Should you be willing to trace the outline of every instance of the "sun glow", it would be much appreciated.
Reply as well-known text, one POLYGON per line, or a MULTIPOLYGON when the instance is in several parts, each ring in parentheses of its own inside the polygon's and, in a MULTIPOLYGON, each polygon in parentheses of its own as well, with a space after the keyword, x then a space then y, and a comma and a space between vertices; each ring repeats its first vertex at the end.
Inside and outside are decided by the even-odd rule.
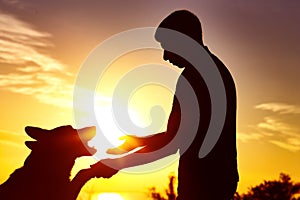
MULTIPOLYGON (((118 139, 121 137, 131 133, 125 133, 121 128, 120 129, 118 124, 114 118, 111 103, 109 102, 110 103, 106 103, 106 105, 100 105, 96 107, 95 108, 95 112, 99 127, 100 127, 102 132, 111 145, 116 147, 122 144, 125 141, 118 139)), ((139 117, 137 113, 130 109, 129 112, 130 117, 133 123, 134 123, 139 126, 142 125, 142 119, 140 118, 139 117)))
POLYGON ((98 200, 124 200, 124 199, 120 194, 114 193, 102 193, 98 195, 98 200))

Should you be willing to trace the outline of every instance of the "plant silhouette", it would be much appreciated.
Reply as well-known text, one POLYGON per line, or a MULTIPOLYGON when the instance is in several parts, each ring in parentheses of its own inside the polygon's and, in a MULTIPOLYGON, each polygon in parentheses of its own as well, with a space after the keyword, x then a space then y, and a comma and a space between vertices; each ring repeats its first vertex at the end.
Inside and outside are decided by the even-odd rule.
POLYGON ((235 200, 271 200, 269 199, 276 200, 300 200, 300 182, 296 182, 296 183, 292 181, 290 176, 286 174, 282 173, 281 173, 279 177, 279 180, 270 180, 268 181, 266 180, 262 183, 256 186, 250 188, 248 192, 244 194, 239 195, 241 194, 236 193, 234 199, 235 200))
POLYGON ((175 200, 177 196, 176 192, 175 191, 175 185, 176 177, 174 175, 170 175, 169 178, 168 189, 165 190, 165 192, 166 194, 164 195, 158 192, 157 192, 155 187, 151 187, 149 190, 149 196, 154 200, 175 200), (166 196, 168 197, 165 197, 166 196))

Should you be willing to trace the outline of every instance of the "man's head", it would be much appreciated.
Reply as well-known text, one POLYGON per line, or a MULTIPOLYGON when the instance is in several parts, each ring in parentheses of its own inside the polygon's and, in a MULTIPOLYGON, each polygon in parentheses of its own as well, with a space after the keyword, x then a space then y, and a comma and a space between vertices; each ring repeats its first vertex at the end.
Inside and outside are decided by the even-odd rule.
MULTIPOLYGON (((197 42, 201 45, 203 45, 201 24, 197 16, 190 12, 186 10, 179 10, 172 13, 163 20, 159 25, 157 30, 155 34, 155 39, 162 44, 162 48, 164 48, 164 44, 169 41, 166 37, 168 37, 164 34, 160 34, 162 33, 158 30, 161 28, 170 29, 184 34, 188 36, 197 42)), ((163 57, 165 61, 169 60, 171 63, 180 67, 185 67, 186 61, 175 53, 166 50, 164 51, 164 55, 163 57)), ((170 41, 175 43, 177 42, 175 41, 170 41)))

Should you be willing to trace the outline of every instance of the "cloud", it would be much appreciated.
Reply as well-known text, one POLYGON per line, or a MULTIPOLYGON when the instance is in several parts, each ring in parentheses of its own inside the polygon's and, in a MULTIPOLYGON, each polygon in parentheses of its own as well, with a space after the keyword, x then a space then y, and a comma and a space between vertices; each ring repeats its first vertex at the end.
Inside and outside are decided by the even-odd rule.
POLYGON ((2 2, 6 4, 20 9, 24 9, 25 5, 24 6, 24 2, 22 2, 19 0, 2 0, 2 2))
MULTIPOLYGON (((50 42, 51 36, 49 33, 36 30, 33 26, 11 15, 5 14, 0 14, 0 66, 4 66, 10 72, 0 72, 0 89, 16 93, 27 95, 31 95, 43 103, 49 104, 64 108, 72 106, 72 96, 73 86, 70 80, 75 76, 67 71, 67 66, 60 61, 52 57, 45 52, 55 46, 50 42)), ((18 3, 18 1, 12 1, 9 3, 18 3)))
POLYGON ((51 34, 45 32, 41 32, 36 30, 29 24, 22 21, 18 19, 13 16, 5 14, 0 14, 0 50, 1 48, 0 60, 2 63, 13 64, 26 64, 30 62, 35 64, 40 67, 44 71, 61 71, 65 69, 65 66, 60 62, 53 58, 38 51, 36 47, 54 47, 48 40, 51 36, 51 34))
POLYGON ((271 140, 269 141, 275 145, 287 150, 294 152, 296 152, 300 150, 300 146, 298 142, 298 145, 294 145, 289 143, 283 142, 281 141, 271 140))
POLYGON ((12 73, 7 75, 1 75, 0 73, 0 86, 10 86, 17 85, 15 86, 22 85, 32 85, 36 83, 37 83, 37 81, 33 79, 33 75, 29 75, 23 74, 25 75, 15 74, 12 73))
POLYGON ((24 144, 25 141, 29 139, 25 134, 23 135, 15 133, 13 133, 5 131, 0 131, 0 139, 1 137, 0 143, 0 147, 1 145, 3 149, 4 146, 7 146, 15 148, 23 148, 24 144))
POLYGON ((267 103, 263 104, 260 104, 254 107, 257 109, 265 110, 270 111, 276 112, 280 114, 300 114, 300 107, 295 105, 293 105, 282 103, 267 103))
POLYGON ((291 128, 289 124, 286 124, 281 121, 277 120, 273 117, 265 117, 262 122, 258 123, 257 126, 258 128, 267 130, 271 131, 275 131, 288 132, 292 129, 291 128))
POLYGON ((0 145, 2 149, 4 146, 9 146, 15 148, 19 148, 23 147, 19 144, 13 141, 0 140, 0 145))
POLYGON ((237 139, 243 142, 247 142, 251 140, 258 140, 264 137, 262 134, 256 133, 250 133, 238 132, 237 137, 237 139))
POLYGON ((249 126, 249 130, 238 134, 238 140, 243 142, 247 142, 251 140, 257 140, 271 143, 279 147, 293 152, 300 151, 300 129, 299 125, 300 117, 299 106, 282 103, 267 103, 255 106, 256 109, 269 111, 272 113, 268 113, 268 115, 261 119, 261 121, 254 125, 249 126))
POLYGON ((33 66, 25 66, 27 67, 23 67, 17 68, 18 71, 31 73, 32 72, 38 72, 39 71, 39 67, 33 66))
POLYGON ((26 74, 16 74, 0 75, 0 87, 11 92, 27 95, 31 95, 41 102, 44 103, 57 106, 63 108, 72 108, 72 99, 73 85, 69 84, 65 79, 54 76, 56 75, 45 73, 33 73, 35 74, 30 73, 30 75, 26 74))
POLYGON ((271 143, 276 145, 282 148, 292 151, 296 151, 300 150, 300 128, 290 122, 285 122, 285 119, 276 117, 277 116, 272 116, 274 117, 267 117, 263 119, 265 120, 257 125, 257 126, 260 130, 271 134, 266 136, 266 137, 271 143))

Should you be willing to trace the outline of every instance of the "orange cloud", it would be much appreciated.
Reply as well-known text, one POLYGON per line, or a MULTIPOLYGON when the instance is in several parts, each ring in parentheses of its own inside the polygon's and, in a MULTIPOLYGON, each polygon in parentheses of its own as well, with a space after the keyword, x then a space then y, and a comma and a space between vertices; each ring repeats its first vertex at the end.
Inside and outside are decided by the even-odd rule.
POLYGON ((290 113, 296 114, 300 114, 300 107, 295 105, 293 105, 282 103, 264 103, 266 104, 261 104, 254 107, 257 109, 258 109, 270 111, 276 112, 280 114, 292 114, 290 113))
POLYGON ((39 49, 43 48, 43 52, 46 52, 47 48, 52 48, 53 44, 48 40, 51 38, 51 34, 37 30, 29 24, 14 17, 14 16, 6 14, 0 14, 0 47, 1 51, 0 58, 0 66, 6 66, 9 72, 4 73, 0 73, 0 89, 16 93, 27 95, 31 95, 40 101, 40 102, 57 106, 64 108, 70 108, 72 105, 72 96, 73 86, 70 80, 75 76, 67 71, 67 66, 58 60, 45 53, 40 52, 39 49))
POLYGON ((250 129, 241 133, 238 133, 237 137, 239 141, 246 142, 253 140, 258 140, 271 143, 279 147, 293 152, 300 151, 300 127, 298 123, 300 118, 300 110, 299 106, 282 103, 267 103, 255 106, 255 108, 260 110, 271 111, 266 117, 262 118, 261 122, 254 125, 249 126, 250 129))

